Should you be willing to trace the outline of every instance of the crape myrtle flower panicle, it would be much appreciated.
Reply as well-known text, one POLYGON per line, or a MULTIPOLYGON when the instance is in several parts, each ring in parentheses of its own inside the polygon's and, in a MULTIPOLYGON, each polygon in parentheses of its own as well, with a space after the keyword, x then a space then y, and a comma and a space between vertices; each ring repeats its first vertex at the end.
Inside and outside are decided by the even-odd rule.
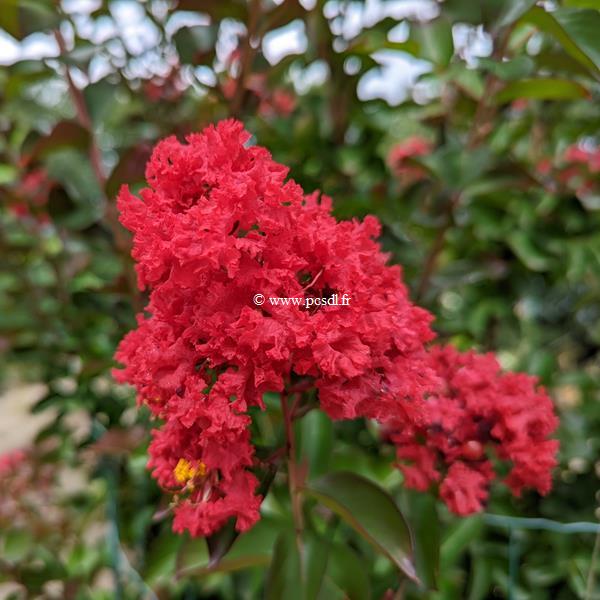
POLYGON ((551 489, 551 472, 556 463, 558 441, 549 438, 558 425, 552 402, 542 387, 536 387, 536 378, 522 373, 503 373, 493 353, 479 355, 474 352, 461 353, 450 346, 431 347, 432 364, 440 378, 440 387, 426 401, 426 416, 422 425, 405 428, 389 435, 397 447, 397 453, 407 486, 424 491, 439 483, 439 495, 454 513, 466 515, 482 509, 487 499, 489 485, 496 476, 493 461, 506 462, 509 470, 504 482, 517 497, 524 488, 533 488, 543 495, 551 489))
POLYGON ((433 338, 430 313, 411 304, 398 266, 390 266, 375 239, 381 226, 374 217, 338 223, 331 214, 331 199, 317 194, 305 195, 299 185, 287 179, 288 169, 273 161, 266 148, 248 145, 250 136, 239 122, 228 119, 186 138, 186 144, 171 136, 157 145, 145 171, 148 186, 136 198, 125 185, 117 198, 122 222, 133 234, 133 251, 140 288, 151 292, 144 315, 138 315, 138 327, 123 339, 115 357, 124 367, 114 373, 118 380, 136 386, 139 403, 145 403, 164 424, 153 433, 150 467, 161 486, 177 495, 174 528, 204 536, 216 530, 228 519, 235 516, 238 530, 245 530, 258 519, 257 478, 250 472, 254 461, 249 429, 248 407, 263 407, 262 397, 265 391, 281 392, 294 375, 313 381, 323 408, 333 419, 367 417, 391 424, 418 424, 422 418, 423 396, 436 382, 424 344, 433 338), (332 298, 346 293, 350 299, 347 305, 306 306, 253 304, 255 293, 270 297, 332 298))
POLYGON ((433 147, 431 143, 425 138, 418 136, 412 136, 398 143, 391 148, 388 154, 387 162, 394 175, 406 185, 409 185, 424 178, 427 175, 425 169, 418 165, 411 162, 409 159, 421 157, 431 154, 433 147))

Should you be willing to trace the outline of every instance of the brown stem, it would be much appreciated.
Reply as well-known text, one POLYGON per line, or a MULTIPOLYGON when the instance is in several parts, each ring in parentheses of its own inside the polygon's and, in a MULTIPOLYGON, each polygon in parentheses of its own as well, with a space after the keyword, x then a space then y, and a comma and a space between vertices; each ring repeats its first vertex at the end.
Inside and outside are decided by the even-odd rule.
MULTIPOLYGON (((88 131, 90 140, 89 149, 89 155, 90 163, 101 192, 105 210, 106 221, 113 235, 116 248, 125 258, 126 264, 130 263, 131 240, 128 234, 119 222, 116 204, 108 202, 105 193, 105 188, 107 180, 102 163, 101 152, 94 133, 93 124, 82 92, 74 83, 69 67, 65 63, 64 68, 64 74, 68 87, 70 96, 76 111, 77 118, 81 126, 88 131)), ((143 304, 137 285, 135 273, 132 268, 127 268, 127 281, 134 309, 137 313, 142 310, 143 304)), ((61 57, 67 52, 66 42, 59 29, 54 31, 54 36, 57 42, 61 57)))
POLYGON ((280 447, 267 457, 263 461, 263 463, 268 464, 278 463, 282 457, 287 455, 287 447, 280 447))
MULTIPOLYGON (((496 113, 496 106, 493 101, 494 96, 503 87, 503 82, 494 75, 490 73, 486 78, 484 85, 484 90, 479 100, 469 135, 467 146, 471 149, 476 147, 485 140, 487 136, 493 128, 493 119, 496 113)), ((492 58, 501 62, 506 54, 508 43, 514 27, 512 26, 506 28, 501 35, 492 54, 492 58)))
POLYGON ((303 546, 302 542, 303 520, 298 466, 296 460, 296 447, 292 413, 288 404, 288 394, 282 393, 280 397, 282 413, 283 414, 287 444, 288 464, 288 479, 295 533, 300 563, 300 571, 303 575, 303 546))
POLYGON ((298 419, 302 417, 312 410, 317 408, 317 404, 309 403, 304 405, 300 406, 294 408, 291 415, 293 421, 298 419))
POLYGON ((240 68, 236 82, 235 92, 230 105, 230 111, 233 116, 237 117, 241 114, 244 103, 246 88, 246 81, 251 71, 251 67, 260 42, 253 39, 257 34, 260 12, 260 0, 252 0, 249 7, 247 34, 244 41, 241 53, 240 68), (255 40, 256 47, 252 45, 255 40))
POLYGON ((303 380, 288 388, 287 392, 289 395, 293 394, 297 394, 301 393, 310 389, 314 386, 314 379, 307 379, 303 380))
POLYGON ((460 193, 456 193, 450 199, 447 205, 445 213, 445 220, 441 227, 439 228, 435 239, 426 259, 421 278, 419 282, 415 296, 415 300, 418 301, 423 298, 429 286, 440 255, 443 250, 448 230, 452 227, 454 210, 460 201, 460 193))

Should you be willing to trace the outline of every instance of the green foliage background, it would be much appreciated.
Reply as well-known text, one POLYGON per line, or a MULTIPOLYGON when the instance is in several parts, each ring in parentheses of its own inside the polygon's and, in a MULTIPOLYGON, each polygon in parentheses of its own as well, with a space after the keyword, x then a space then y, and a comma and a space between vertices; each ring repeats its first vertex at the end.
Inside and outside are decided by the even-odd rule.
MULTIPOLYGON (((538 375, 551 392, 560 415, 560 463, 551 495, 514 499, 497 486, 486 513, 564 521, 598 522, 600 459, 599 351, 600 341, 600 177, 589 172, 590 191, 584 199, 537 165, 546 158, 562 169, 565 149, 578 142, 592 149, 600 140, 600 3, 595 0, 531 1, 508 0, 431 2, 404 19, 384 15, 392 3, 380 2, 382 18, 349 37, 343 24, 366 8, 361 2, 317 2, 309 9, 294 0, 201 0, 118 2, 3 0, 0 28, 23 44, 40 34, 50 49, 48 58, 13 61, 0 71, 0 340, 3 386, 9 392, 18 381, 43 382, 48 387, 33 411, 52 416, 35 441, 32 461, 55 470, 41 505, 60 511, 60 527, 34 503, 25 522, 0 523, 0 582, 17 582, 15 597, 111 598, 295 598, 293 544, 288 541, 290 509, 285 478, 275 477, 258 527, 238 540, 218 564, 209 564, 206 542, 172 535, 163 497, 145 469, 149 424, 145 411, 137 411, 132 393, 111 381, 112 353, 144 301, 133 280, 128 237, 117 221, 114 198, 120 184, 142 185, 145 162, 154 143, 168 134, 181 136, 227 116, 236 116, 308 192, 318 188, 332 197, 339 218, 376 214, 383 223, 382 245, 403 268, 413 297, 435 314, 438 336, 463 348, 497 351, 504 366, 538 375), (428 68, 398 105, 358 98, 357 85, 364 74, 379 68, 380 51, 421 59, 428 68), (431 141, 434 151, 412 162, 427 174, 412 184, 396 176, 385 160, 391 147, 414 134, 431 141), (298 21, 304 24, 308 49, 271 65, 264 56, 262 41, 271 32, 298 21), (130 44, 135 31, 110 27, 121 5, 136 4, 159 43, 141 51, 130 44), (216 52, 225 32, 237 29, 242 68, 234 69, 216 52), (50 185, 33 200, 23 181, 42 168, 50 185), (85 484, 70 492, 59 481, 65 467, 83 476, 85 484), (472 41, 479 36, 490 46, 486 56, 474 55, 472 41), (101 42, 91 40, 90 31, 104 24, 109 32, 101 42), (175 30, 178 13, 197 19, 175 30)), ((504 527, 484 515, 459 520, 424 495, 409 494, 391 463, 393 454, 365 423, 331 423, 315 410, 298 424, 301 452, 308 458, 311 478, 340 469, 359 473, 388 489, 402 509, 412 530, 419 574, 430 590, 400 578, 392 563, 341 522, 322 520, 318 508, 307 548, 316 570, 305 598, 382 598, 387 593, 409 598, 600 598, 593 533, 580 533, 504 527)), ((276 398, 270 398, 266 415, 257 416, 255 440, 265 448, 276 441, 281 422, 276 398)), ((30 480, 34 489, 41 480, 36 470, 30 480)))

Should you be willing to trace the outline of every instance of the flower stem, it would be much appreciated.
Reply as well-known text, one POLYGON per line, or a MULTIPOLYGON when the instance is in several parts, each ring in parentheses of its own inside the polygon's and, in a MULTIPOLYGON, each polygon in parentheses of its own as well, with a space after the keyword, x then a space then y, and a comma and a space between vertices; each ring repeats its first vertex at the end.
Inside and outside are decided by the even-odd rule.
POLYGON ((299 471, 296 459, 296 447, 292 412, 288 404, 288 394, 282 393, 280 397, 285 429, 287 443, 288 465, 288 479, 294 525, 302 579, 304 571, 303 566, 303 547, 302 540, 303 524, 302 503, 300 493, 299 471))

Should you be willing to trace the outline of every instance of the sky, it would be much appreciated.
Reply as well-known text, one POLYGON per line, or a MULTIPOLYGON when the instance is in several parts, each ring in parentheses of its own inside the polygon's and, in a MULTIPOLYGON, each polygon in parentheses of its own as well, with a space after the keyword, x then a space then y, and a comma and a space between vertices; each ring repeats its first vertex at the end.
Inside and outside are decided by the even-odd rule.
MULTIPOLYGON (((142 4, 137 0, 114 0, 111 5, 111 16, 101 17, 94 22, 88 15, 99 6, 99 0, 62 0, 62 8, 73 17, 79 35, 97 44, 108 43, 108 48, 118 61, 123 52, 119 44, 106 41, 116 34, 126 43, 128 52, 137 57, 131 65, 132 76, 147 76, 151 73, 166 74, 170 67, 167 60, 155 51, 159 37, 159 29, 145 16, 142 4)), ((340 37, 339 44, 356 36, 361 30, 389 16, 400 20, 407 17, 429 20, 437 15, 439 9, 435 0, 367 0, 363 3, 331 0, 324 7, 325 14, 330 21, 333 33, 340 37)), ((382 98, 393 104, 398 104, 410 94, 418 77, 430 70, 430 64, 406 53, 393 50, 381 50, 372 55, 381 67, 368 72, 360 79, 357 92, 362 100, 382 98)), ((26 59, 36 60, 58 56, 58 48, 52 35, 40 33, 32 34, 19 43, 7 34, 0 31, 0 66, 26 59)), ((263 40, 263 54, 272 65, 288 55, 306 52, 308 42, 303 21, 297 20, 277 30, 268 33, 263 40)), ((466 49, 466 59, 488 55, 491 48, 485 34, 468 26, 456 25, 453 32, 455 44, 466 49)), ((222 23, 217 46, 217 56, 221 64, 236 45, 236 35, 245 29, 240 23, 227 19, 222 23)), ((327 67, 317 61, 306 70, 292 72, 292 78, 298 92, 302 93, 312 86, 322 83, 327 76, 327 67)), ((90 62, 89 79, 82 73, 73 72, 76 83, 82 87, 107 75, 111 69, 109 62, 100 55, 90 62)), ((165 29, 171 35, 184 25, 208 24, 208 18, 196 13, 180 12, 170 16, 165 29)), ((408 28, 404 22, 390 31, 390 41, 403 41, 408 36, 408 28)), ((204 84, 213 84, 214 76, 207 67, 199 67, 194 76, 204 84)), ((157 14, 167 10, 167 3, 162 0, 154 0, 157 14)), ((73 31, 65 27, 63 34, 67 40, 72 39, 73 31)), ((316 0, 300 0, 304 6, 310 9, 316 0)), ((344 66, 350 70, 357 67, 350 61, 344 66)))

